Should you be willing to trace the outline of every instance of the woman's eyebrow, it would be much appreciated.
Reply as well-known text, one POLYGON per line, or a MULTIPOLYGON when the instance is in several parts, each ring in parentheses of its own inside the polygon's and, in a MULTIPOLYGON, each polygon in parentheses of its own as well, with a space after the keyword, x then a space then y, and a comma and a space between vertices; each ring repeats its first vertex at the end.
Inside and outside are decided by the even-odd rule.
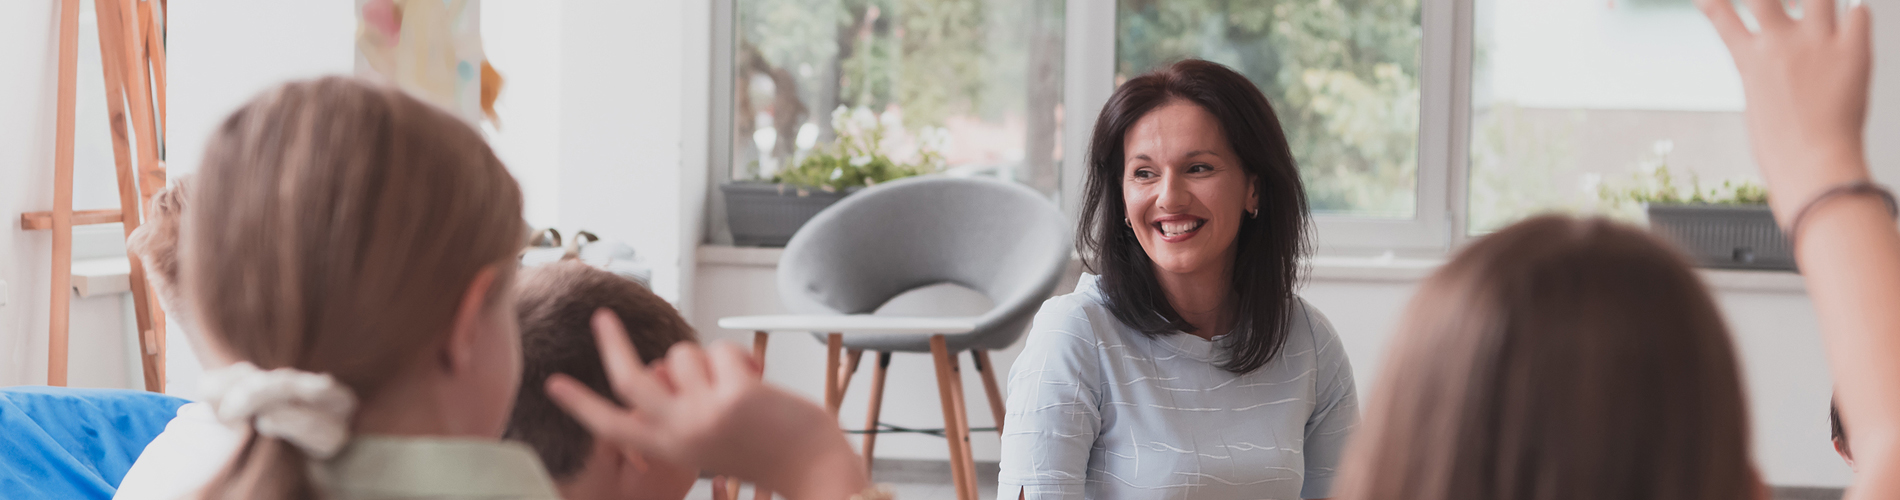
MULTIPOLYGON (((1194 150, 1183 155, 1182 158, 1191 158, 1202 155, 1210 155, 1220 157, 1219 153, 1212 150, 1194 150)), ((1147 153, 1141 153, 1128 158, 1129 163, 1137 160, 1146 161, 1154 161, 1147 153)))

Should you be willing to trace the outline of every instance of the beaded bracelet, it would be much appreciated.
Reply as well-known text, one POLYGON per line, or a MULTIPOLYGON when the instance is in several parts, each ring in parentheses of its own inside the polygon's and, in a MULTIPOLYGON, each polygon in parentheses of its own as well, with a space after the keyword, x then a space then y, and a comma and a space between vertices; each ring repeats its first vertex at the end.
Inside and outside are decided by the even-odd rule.
POLYGON ((1896 202, 1895 195, 1887 188, 1867 180, 1857 180, 1836 185, 1825 190, 1804 204, 1794 217, 1787 233, 1791 241, 1797 238, 1800 234, 1800 228, 1805 220, 1817 206, 1828 200, 1839 196, 1851 194, 1872 194, 1883 200, 1887 207, 1890 216, 1900 217, 1900 202, 1896 202))

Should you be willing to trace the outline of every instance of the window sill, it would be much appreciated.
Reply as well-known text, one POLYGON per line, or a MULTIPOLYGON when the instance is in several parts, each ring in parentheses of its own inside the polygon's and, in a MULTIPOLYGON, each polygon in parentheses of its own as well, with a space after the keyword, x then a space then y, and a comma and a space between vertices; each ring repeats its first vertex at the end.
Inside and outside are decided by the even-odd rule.
MULTIPOLYGON (((1419 258, 1318 256, 1312 259, 1308 280, 1321 283, 1350 282, 1391 283, 1415 283, 1429 276, 1442 263, 1442 259, 1419 258)), ((1792 272, 1697 269, 1711 290, 1723 292, 1779 293, 1804 294, 1806 289, 1799 274, 1792 272)), ((783 250, 779 248, 739 247, 719 245, 701 245, 697 252, 698 264, 715 266, 775 268, 783 250)))
POLYGON ((86 298, 125 293, 131 291, 129 278, 130 268, 129 260, 123 256, 118 258, 74 259, 71 268, 71 286, 79 298, 86 298))

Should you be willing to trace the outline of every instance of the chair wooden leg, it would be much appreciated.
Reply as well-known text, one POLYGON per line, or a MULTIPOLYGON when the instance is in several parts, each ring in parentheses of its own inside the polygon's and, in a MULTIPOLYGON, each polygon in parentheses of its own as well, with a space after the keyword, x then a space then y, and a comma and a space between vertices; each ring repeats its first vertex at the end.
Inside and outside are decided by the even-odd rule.
POLYGON ((766 361, 766 353, 769 336, 767 332, 763 331, 755 331, 754 342, 754 356, 755 360, 762 372, 766 361))
POLYGON ((951 356, 952 362, 949 367, 952 375, 953 387, 952 395, 955 408, 956 421, 955 426, 957 440, 961 443, 960 450, 961 456, 955 458, 962 466, 964 473, 962 480, 968 493, 965 500, 977 500, 976 474, 974 468, 969 418, 960 365, 954 352, 951 356))
POLYGON ((1005 406, 996 379, 996 375, 987 350, 972 349, 973 364, 982 378, 988 401, 994 421, 994 426, 1000 435, 1004 427, 1005 413, 1005 406))
POLYGON ((891 360, 892 352, 877 352, 876 364, 872 381, 868 413, 863 436, 861 453, 866 462, 867 471, 871 470, 874 460, 874 449, 878 431, 882 400, 888 368, 891 360))
MULTIPOLYGON (((761 376, 763 376, 769 335, 764 331, 755 331, 754 342, 754 357, 760 369, 761 376)), ((729 493, 729 498, 736 500, 739 496, 740 488, 739 479, 733 478, 728 480, 727 488, 729 493)), ((770 500, 773 493, 759 485, 754 484, 755 500, 770 500)))
POLYGON ((834 418, 838 415, 841 396, 839 378, 841 366, 842 334, 834 332, 827 335, 827 351, 825 371, 825 387, 824 400, 826 409, 834 418))
POLYGON ((959 500, 975 500, 973 473, 965 460, 968 445, 967 428, 963 428, 961 382, 957 369, 957 357, 948 350, 946 342, 942 335, 935 335, 929 340, 935 365, 945 423, 945 435, 948 446, 953 478, 959 500))
POLYGON ((848 389, 852 382, 854 376, 860 365, 863 354, 863 350, 859 349, 846 349, 842 370, 839 381, 839 393, 841 402, 844 395, 848 393, 848 389))

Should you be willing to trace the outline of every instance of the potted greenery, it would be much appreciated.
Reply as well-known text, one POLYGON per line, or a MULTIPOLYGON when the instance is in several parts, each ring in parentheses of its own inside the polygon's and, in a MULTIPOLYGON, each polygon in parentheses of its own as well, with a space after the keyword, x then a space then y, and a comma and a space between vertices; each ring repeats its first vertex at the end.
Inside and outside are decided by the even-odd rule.
POLYGON ((727 208, 728 222, 735 245, 783 247, 802 225, 818 213, 844 197, 862 188, 897 179, 936 172, 945 161, 940 149, 948 136, 940 129, 927 129, 915 139, 915 152, 909 162, 900 162, 887 154, 895 140, 889 133, 902 127, 893 120, 879 120, 867 109, 848 110, 841 106, 831 114, 836 137, 833 142, 817 146, 797 159, 793 167, 776 172, 767 182, 733 182, 721 186, 727 208))
POLYGON ((1792 247, 1776 223, 1767 203, 1766 191, 1760 184, 1747 180, 1730 180, 1704 190, 1699 178, 1692 175, 1687 186, 1679 185, 1666 164, 1659 164, 1651 171, 1634 175, 1632 187, 1601 186, 1599 193, 1601 198, 1612 205, 1639 204, 1643 207, 1652 231, 1675 242, 1702 266, 1716 268, 1770 270, 1795 270, 1792 247))

